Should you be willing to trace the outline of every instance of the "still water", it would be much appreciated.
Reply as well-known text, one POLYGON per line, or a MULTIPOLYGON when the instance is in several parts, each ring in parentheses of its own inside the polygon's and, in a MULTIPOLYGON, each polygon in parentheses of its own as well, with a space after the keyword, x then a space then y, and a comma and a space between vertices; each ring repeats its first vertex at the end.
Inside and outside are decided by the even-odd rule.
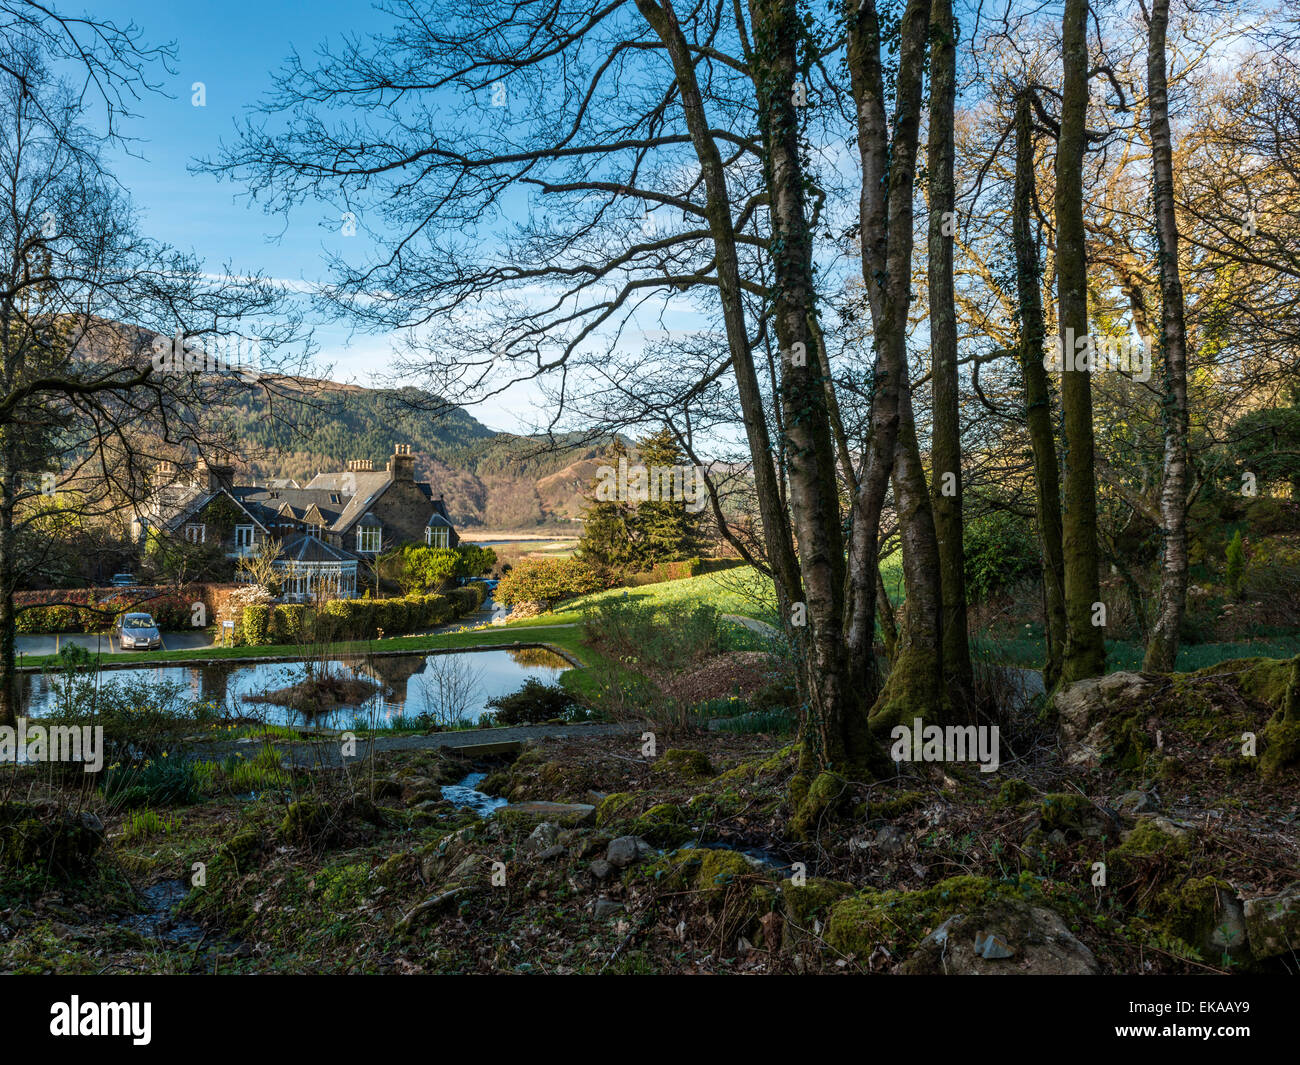
MULTIPOLYGON (((340 729, 370 723, 382 726, 400 718, 412 719, 427 714, 443 725, 477 721, 490 699, 515 691, 530 678, 554 684, 570 663, 543 647, 504 650, 360 657, 347 655, 332 660, 324 667, 339 675, 368 681, 375 686, 373 695, 325 712, 311 714, 254 698, 259 695, 284 689, 303 681, 312 667, 303 662, 242 664, 219 662, 178 666, 149 665, 104 669, 93 677, 103 687, 139 681, 177 685, 195 702, 211 701, 233 715, 279 724, 309 724, 340 729)), ((59 675, 29 674, 24 677, 23 702, 27 715, 40 718, 59 706, 64 683, 59 675)))

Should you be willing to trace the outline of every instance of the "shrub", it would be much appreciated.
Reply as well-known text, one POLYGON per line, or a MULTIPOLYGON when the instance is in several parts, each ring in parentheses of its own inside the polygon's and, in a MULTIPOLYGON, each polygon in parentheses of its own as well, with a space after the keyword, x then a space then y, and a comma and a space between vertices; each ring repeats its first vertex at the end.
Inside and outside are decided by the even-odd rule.
POLYGON ((554 605, 565 600, 599 590, 608 583, 592 567, 575 558, 553 558, 525 559, 520 560, 507 575, 502 578, 497 587, 495 597, 498 602, 508 605, 524 602, 539 602, 554 605))
POLYGON ((1007 511, 992 511, 974 517, 967 523, 963 539, 965 555, 965 581, 970 602, 979 602, 1015 583, 1039 572, 1039 548, 1028 521, 1007 511))
POLYGON ((681 601, 650 605, 619 597, 598 600, 584 614, 585 633, 588 640, 609 650, 623 661, 648 663, 675 673, 701 659, 720 652, 725 648, 720 614, 712 606, 681 601))
POLYGON ((539 722, 570 716, 577 707, 571 694, 559 685, 548 685, 534 678, 528 678, 520 689, 512 693, 489 700, 486 705, 492 712, 498 725, 515 725, 539 722))
POLYGON ((243 641, 251 645, 261 645, 268 643, 271 614, 271 607, 264 605, 251 605, 244 608, 242 625, 243 641))
POLYGON ((278 604, 271 611, 268 636, 270 643, 279 644, 298 642, 306 636, 306 606, 301 604, 278 604))

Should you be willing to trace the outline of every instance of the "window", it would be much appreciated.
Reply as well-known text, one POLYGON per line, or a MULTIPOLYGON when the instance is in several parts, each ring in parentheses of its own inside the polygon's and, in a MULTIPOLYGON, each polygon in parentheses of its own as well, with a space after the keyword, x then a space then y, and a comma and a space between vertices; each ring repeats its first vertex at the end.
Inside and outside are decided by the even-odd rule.
POLYGON ((245 549, 253 547, 254 543, 254 526, 250 525, 237 525, 235 528, 235 546, 239 549, 245 549))
POLYGON ((357 549, 359 553, 377 553, 381 550, 382 536, 382 531, 380 527, 367 525, 358 528, 358 544, 357 549))
POLYGON ((205 540, 206 525, 202 524, 190 524, 185 526, 184 531, 184 537, 186 542, 193 544, 203 544, 205 540))
POLYGON ((441 548, 447 548, 449 545, 449 529, 445 526, 426 526, 426 544, 432 547, 441 548))

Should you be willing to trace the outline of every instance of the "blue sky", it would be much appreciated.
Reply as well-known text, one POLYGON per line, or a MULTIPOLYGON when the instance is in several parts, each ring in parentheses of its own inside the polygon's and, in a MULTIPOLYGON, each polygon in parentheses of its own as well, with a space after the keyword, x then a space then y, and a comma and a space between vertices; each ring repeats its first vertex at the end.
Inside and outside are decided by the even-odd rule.
MULTIPOLYGON (((216 155, 221 142, 232 143, 242 110, 268 92, 271 75, 293 48, 309 56, 322 40, 347 32, 363 32, 386 23, 387 18, 359 0, 317 0, 309 5, 273 0, 228 0, 183 4, 158 0, 93 0, 93 15, 125 24, 134 20, 151 44, 175 43, 178 55, 173 76, 156 69, 167 95, 147 94, 133 105, 138 117, 127 122, 122 131, 135 139, 130 154, 115 153, 113 170, 135 201, 144 233, 201 257, 210 271, 228 264, 238 273, 258 271, 281 280, 312 283, 325 280, 324 259, 326 251, 364 252, 363 237, 343 238, 337 217, 324 229, 325 211, 306 208, 289 217, 269 215, 240 196, 240 186, 187 171, 196 158, 216 155), (194 82, 204 83, 206 106, 192 105, 194 82)), ((335 379, 369 384, 389 363, 392 340, 387 336, 355 334, 345 326, 326 324, 316 330, 321 359, 335 379)), ((473 410, 474 415, 494 429, 514 428, 535 421, 539 392, 521 385, 473 410)))

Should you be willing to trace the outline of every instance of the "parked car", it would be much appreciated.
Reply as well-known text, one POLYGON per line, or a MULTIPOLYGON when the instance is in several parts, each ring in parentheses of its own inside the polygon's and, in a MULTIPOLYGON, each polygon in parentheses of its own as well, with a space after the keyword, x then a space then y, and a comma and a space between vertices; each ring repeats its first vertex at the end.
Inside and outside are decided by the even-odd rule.
POLYGON ((114 633, 122 650, 133 649, 161 649, 162 639, 159 628, 150 614, 144 613, 128 613, 121 616, 114 625, 114 633))
POLYGON ((127 573, 120 573, 112 575, 111 584, 116 587, 122 587, 133 586, 138 583, 136 578, 133 574, 127 573))

